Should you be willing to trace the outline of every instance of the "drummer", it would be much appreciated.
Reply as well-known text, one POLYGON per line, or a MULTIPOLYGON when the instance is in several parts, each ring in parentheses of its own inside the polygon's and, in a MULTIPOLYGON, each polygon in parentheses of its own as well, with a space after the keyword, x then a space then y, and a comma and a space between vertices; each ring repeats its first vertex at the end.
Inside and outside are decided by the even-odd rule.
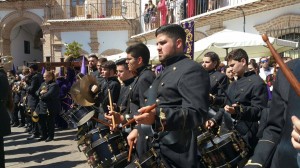
MULTIPOLYGON (((129 105, 130 87, 132 87, 133 82, 135 78, 135 75, 129 70, 128 65, 127 63, 126 65, 126 58, 124 58, 116 61, 117 71, 117 75, 119 79, 122 82, 120 94, 117 104, 116 109, 113 110, 115 111, 111 111, 110 110, 109 115, 105 115, 105 118, 109 120, 111 120, 111 115, 114 115, 116 120, 119 120, 115 122, 118 124, 120 123, 125 124, 127 120, 125 119, 127 114, 128 115, 129 115, 129 110, 130 112, 129 105)), ((131 132, 128 130, 127 130, 127 131, 131 132)), ((129 118, 128 116, 126 117, 129 118)))
MULTIPOLYGON (((104 80, 101 84, 101 88, 96 87, 92 87, 91 91, 95 93, 97 93, 94 98, 97 101, 95 102, 100 102, 99 110, 99 114, 98 118, 100 119, 104 119, 104 113, 108 113, 109 112, 108 107, 110 100, 109 101, 110 96, 108 94, 108 90, 110 90, 111 98, 113 103, 116 103, 119 97, 121 86, 116 76, 116 64, 112 61, 107 61, 102 64, 101 67, 102 68, 101 75, 104 79, 104 80)), ((98 126, 103 126, 99 124, 98 122, 98 126)))
MULTIPOLYGON (((258 140, 256 135, 258 128, 258 123, 260 116, 262 110, 267 107, 268 96, 267 93, 267 87, 263 80, 252 71, 248 71, 248 56, 246 52, 242 49, 236 49, 231 51, 227 57, 228 65, 230 69, 238 78, 237 80, 231 83, 228 87, 226 97, 227 97, 226 104, 224 108, 225 112, 223 113, 225 117, 230 119, 225 121, 228 130, 236 129, 251 148, 250 154, 256 145, 258 140)), ((218 123, 222 120, 222 116, 216 116, 210 120, 206 122, 206 126, 210 128, 218 123)))
POLYGON ((184 55, 184 51, 186 39, 186 34, 184 30, 180 25, 175 24, 171 24, 160 27, 156 30, 156 34, 157 47, 159 55, 159 60, 165 68, 156 78, 147 92, 147 104, 150 105, 156 103, 158 107, 147 113, 143 113, 147 107, 144 107, 138 110, 139 114, 134 117, 136 121, 141 127, 138 132, 139 136, 131 136, 129 141, 142 140, 147 137, 154 142, 154 147, 162 162, 170 167, 199 167, 200 162, 197 157, 197 149, 196 136, 194 130, 205 120, 209 105, 208 101, 209 93, 209 75, 199 64, 191 60, 184 55), (156 132, 152 134, 146 128, 150 126, 156 132))
POLYGON ((209 52, 204 55, 202 65, 205 70, 209 73, 210 79, 210 104, 209 116, 211 117, 214 116, 219 109, 220 108, 224 106, 223 104, 216 104, 218 103, 214 101, 216 97, 218 97, 222 95, 224 90, 226 90, 229 83, 227 82, 229 82, 226 75, 218 71, 217 70, 221 62, 219 56, 214 52, 209 52))

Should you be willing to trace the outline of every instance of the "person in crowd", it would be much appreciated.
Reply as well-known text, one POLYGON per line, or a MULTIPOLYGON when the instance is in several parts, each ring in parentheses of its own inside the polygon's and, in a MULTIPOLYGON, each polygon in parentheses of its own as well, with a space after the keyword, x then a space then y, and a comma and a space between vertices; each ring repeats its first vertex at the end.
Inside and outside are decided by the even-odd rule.
POLYGON ((262 57, 260 58, 260 62, 261 68, 259 70, 259 76, 265 81, 266 81, 266 77, 270 74, 273 74, 274 70, 274 68, 269 66, 269 61, 268 57, 262 57))
POLYGON ((13 94, 14 105, 14 109, 12 117, 13 121, 13 123, 12 127, 16 127, 20 125, 19 119, 18 115, 19 116, 20 107, 21 97, 21 82, 20 77, 17 73, 15 76, 15 80, 13 84, 11 89, 13 94))
POLYGON ((209 117, 212 117, 218 110, 223 104, 216 104, 215 99, 217 97, 223 94, 224 91, 226 90, 229 83, 227 82, 229 82, 226 75, 218 71, 217 70, 220 64, 220 59, 218 55, 216 53, 212 52, 209 52, 204 55, 202 65, 205 70, 209 73, 210 79, 210 92, 210 106, 209 117))
POLYGON ((100 59, 99 57, 97 64, 97 68, 99 73, 96 77, 97 83, 100 87, 101 85, 104 81, 105 80, 103 76, 102 75, 102 66, 106 61, 107 63, 107 59, 102 57, 100 59))
POLYGON ((12 112, 13 110, 13 102, 12 97, 11 88, 8 81, 7 75, 4 69, 0 63, 0 166, 1 168, 5 168, 5 160, 4 145, 4 141, 3 137, 8 135, 11 133, 10 120, 9 112, 12 112))
MULTIPOLYGON (((133 115, 137 115, 138 111, 141 107, 145 106, 145 100, 144 93, 149 87, 152 83, 155 77, 155 76, 151 70, 151 66, 149 64, 150 56, 150 52, 146 45, 142 43, 138 43, 128 47, 126 50, 127 55, 126 62, 128 66, 129 71, 136 77, 132 84, 130 84, 129 89, 128 98, 127 102, 128 102, 126 110, 127 110, 125 116, 117 114, 114 112, 110 112, 110 114, 115 116, 114 117, 117 125, 118 124, 124 121, 124 116, 126 121, 133 118, 133 115)), ((137 156, 141 156, 145 152, 147 145, 143 139, 141 139, 136 147, 137 156)), ((132 138, 137 136, 138 132, 142 127, 135 127, 135 123, 128 126, 132 129, 127 138, 131 143, 132 138)), ((138 133, 142 136, 142 131, 138 133)), ((106 118, 111 119, 111 116, 110 118, 106 116, 106 118)))
POLYGON ((259 68, 257 63, 255 62, 249 62, 248 66, 248 70, 250 71, 254 71, 255 73, 255 74, 259 75, 259 68))
POLYGON ((121 87, 120 83, 117 78, 116 73, 116 64, 112 61, 107 61, 101 65, 102 69, 102 77, 104 78, 104 82, 102 83, 101 90, 98 97, 100 98, 100 103, 101 101, 100 108, 100 113, 108 113, 109 111, 107 106, 111 104, 109 104, 109 99, 108 90, 110 90, 111 98, 113 103, 116 103, 118 100, 120 92, 121 87))
POLYGON ((148 8, 150 15, 151 13, 150 26, 150 30, 154 29, 156 26, 157 18, 156 13, 157 15, 156 7, 152 2, 152 0, 149 0, 148 4, 149 6, 149 10, 148 8))
POLYGON ((55 113, 55 124, 58 129, 66 129, 68 128, 68 124, 62 116, 65 113, 70 109, 70 99, 68 95, 70 88, 68 80, 65 78, 64 67, 60 67, 59 72, 55 74, 56 80, 55 80, 59 87, 60 88, 59 97, 62 109, 59 111, 55 113))
POLYGON ((196 136, 194 130, 204 122, 208 111, 209 86, 209 75, 199 64, 187 58, 184 54, 186 35, 184 30, 180 25, 173 24, 163 26, 157 29, 155 33, 159 55, 159 60, 165 68, 156 78, 147 92, 147 105, 152 105, 156 103, 157 107, 152 110, 148 113, 144 113, 148 107, 143 107, 138 110, 139 114, 134 116, 134 118, 140 128, 136 134, 127 136, 129 142, 152 141, 151 145, 156 149, 159 156, 165 164, 171 167, 195 167, 199 166, 200 162, 197 158, 197 149, 196 136), (148 130, 153 128, 154 133, 148 130), (153 137, 155 134, 157 137, 153 137))
POLYGON ((88 57, 88 62, 89 74, 95 76, 96 78, 99 74, 99 72, 97 68, 98 57, 94 54, 90 54, 88 57))
POLYGON ((37 109, 37 112, 39 116, 39 120, 38 122, 40 126, 41 130, 41 137, 37 140, 39 141, 43 141, 48 142, 54 140, 55 123, 54 122, 55 117, 61 110, 60 94, 60 90, 59 86, 55 81, 55 77, 54 73, 50 71, 46 71, 43 75, 44 79, 44 83, 42 83, 40 87, 37 92, 37 93, 39 97, 39 101, 37 109))
POLYGON ((22 72, 22 74, 20 74, 21 79, 20 84, 20 104, 19 109, 21 120, 21 122, 19 126, 17 127, 26 127, 27 129, 28 123, 26 120, 26 113, 27 115, 26 108, 26 93, 27 95, 26 90, 27 85, 26 83, 26 79, 28 76, 30 72, 29 73, 29 68, 27 67, 23 67, 22 72))
MULTIPOLYGON (((129 70, 128 65, 127 63, 126 65, 126 58, 124 58, 116 61, 117 71, 117 75, 119 79, 122 83, 120 94, 116 107, 113 112, 110 110, 109 114, 104 117, 109 120, 113 119, 112 118, 111 116, 115 116, 115 119, 119 120, 115 122, 117 123, 117 125, 121 123, 124 124, 128 121, 124 118, 126 118, 126 115, 129 115, 130 110, 129 107, 130 103, 129 100, 130 92, 130 88, 131 88, 135 78, 134 74, 129 70)), ((126 129, 128 133, 128 131, 131 129, 126 129)))
POLYGON ((174 12, 175 4, 177 3, 172 0, 170 0, 167 6, 168 6, 168 23, 171 24, 175 22, 174 12))
MULTIPOLYGON (((253 150, 256 145, 258 140, 256 136, 258 129, 258 122, 260 118, 262 110, 266 108, 268 99, 267 90, 266 85, 262 79, 252 71, 248 71, 248 56, 246 52, 242 49, 235 49, 229 53, 229 54, 226 58, 228 62, 229 69, 237 76, 237 80, 230 83, 227 90, 223 115, 219 113, 206 123, 206 127, 210 128, 215 125, 220 124, 224 116, 225 123, 224 127, 228 130, 236 129, 242 137, 249 146, 249 156, 251 156, 253 150), (225 121, 225 117, 230 119, 226 120, 225 121)), ((245 161, 245 159, 239 163, 241 164, 245 161)))
POLYGON ((157 8, 160 12, 160 26, 166 25, 167 23, 167 11, 168 13, 167 8, 167 1, 165 0, 160 0, 158 3, 157 8))
MULTIPOLYGON (((249 160, 245 167, 248 168, 257 167, 255 168, 264 167, 280 168, 285 167, 298 167, 297 163, 297 144, 299 144, 299 134, 298 130, 299 128, 298 121, 296 117, 290 118, 294 115, 299 117, 299 106, 300 98, 293 89, 290 85, 287 85, 288 82, 286 77, 281 70, 279 70, 275 81, 270 109, 270 114, 267 120, 266 128, 263 131, 263 136, 259 141, 255 149, 253 156, 249 160), (293 144, 296 148, 296 149, 293 148, 293 144)), ((287 63, 288 67, 298 80, 300 80, 300 59, 296 59, 287 63)))
MULTIPOLYGON (((28 96, 27 97, 28 100, 27 101, 28 110, 31 111, 28 113, 32 114, 35 110, 39 101, 39 97, 36 94, 36 92, 39 88, 43 81, 43 76, 38 71, 38 66, 37 64, 33 64, 29 66, 30 75, 28 83, 27 92, 28 96)), ((31 121, 31 131, 32 135, 31 136, 27 138, 27 140, 31 140, 35 138, 38 138, 40 134, 39 128, 37 123, 31 121)))
POLYGON ((145 4, 144 13, 144 22, 145 30, 146 32, 150 30, 150 25, 149 22, 150 24, 151 14, 149 9, 149 5, 147 4, 145 4))
POLYGON ((229 84, 234 81, 235 81, 235 76, 231 69, 232 68, 228 68, 230 67, 226 65, 224 68, 225 74, 226 75, 229 82, 229 84))

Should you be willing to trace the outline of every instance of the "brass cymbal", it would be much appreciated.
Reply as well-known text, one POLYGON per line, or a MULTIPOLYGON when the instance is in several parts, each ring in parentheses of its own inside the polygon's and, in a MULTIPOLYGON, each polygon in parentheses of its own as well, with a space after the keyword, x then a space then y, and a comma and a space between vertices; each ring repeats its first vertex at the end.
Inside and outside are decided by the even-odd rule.
POLYGON ((82 106, 91 106, 95 103, 92 103, 88 101, 84 98, 83 97, 81 93, 80 92, 80 81, 77 81, 77 82, 73 84, 70 90, 70 93, 73 100, 78 104, 82 106))
POLYGON ((80 93, 82 94, 83 98, 84 98, 91 103, 95 103, 95 101, 93 97, 93 92, 92 94, 91 88, 93 85, 97 85, 98 87, 96 79, 94 76, 90 75, 85 75, 80 81, 80 93))

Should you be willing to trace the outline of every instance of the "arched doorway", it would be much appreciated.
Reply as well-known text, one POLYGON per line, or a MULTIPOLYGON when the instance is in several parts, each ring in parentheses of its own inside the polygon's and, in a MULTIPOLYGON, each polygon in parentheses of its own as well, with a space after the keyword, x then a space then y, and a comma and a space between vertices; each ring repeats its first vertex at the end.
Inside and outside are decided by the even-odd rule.
POLYGON ((14 59, 14 67, 20 67, 28 62, 43 61, 43 48, 41 40, 42 36, 43 38, 43 33, 41 28, 42 20, 39 16, 31 12, 25 12, 21 15, 17 11, 9 14, 4 17, 0 25, 1 27, 1 37, 2 41, 1 46, 1 55, 12 55, 14 59))

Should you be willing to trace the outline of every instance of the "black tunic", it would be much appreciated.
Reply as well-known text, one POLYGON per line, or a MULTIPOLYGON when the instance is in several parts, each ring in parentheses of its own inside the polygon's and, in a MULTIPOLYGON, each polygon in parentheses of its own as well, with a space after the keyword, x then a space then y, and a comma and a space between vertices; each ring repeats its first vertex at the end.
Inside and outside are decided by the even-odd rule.
MULTIPOLYGON (((298 167, 297 162, 297 150, 292 147, 291 140, 291 133, 293 128, 291 121, 291 115, 295 115, 300 118, 300 111, 299 113, 300 105, 300 97, 296 95, 294 90, 290 86, 286 78, 283 74, 281 70, 279 70, 276 78, 273 90, 273 95, 270 109, 270 113, 269 117, 267 121, 267 125, 263 133, 263 137, 259 140, 258 144, 255 149, 254 155, 249 159, 250 163, 247 164, 246 167, 270 167, 274 168, 291 167, 291 168, 298 167)), ((300 79, 300 58, 295 60, 291 61, 287 64, 299 81, 300 79)))
POLYGON ((43 81, 43 76, 39 73, 36 72, 36 73, 31 74, 32 76, 30 80, 30 83, 27 88, 28 98, 27 104, 31 111, 34 111, 36 107, 39 100, 38 95, 37 97, 36 92, 39 88, 43 81))
MULTIPOLYGON (((251 147, 254 148, 257 142, 256 134, 258 129, 258 122, 260 118, 261 112, 263 109, 267 107, 268 96, 267 93, 267 86, 260 77, 253 72, 246 72, 243 77, 239 78, 238 80, 231 83, 228 87, 227 94, 229 97, 226 102, 226 105, 230 105, 237 103, 241 106, 237 109, 237 113, 230 116, 238 122, 235 128, 242 136, 251 147)), ((231 114, 221 111, 214 117, 216 121, 222 120, 223 115, 229 116, 231 114)), ((227 129, 231 130, 232 128, 227 125, 227 129)), ((228 119, 228 117, 225 118, 228 119)))
MULTIPOLYGON (((156 92, 156 100, 157 104, 156 113, 157 115, 155 123, 152 127, 156 130, 161 127, 161 118, 164 114, 165 118, 164 132, 159 132, 160 138, 159 143, 161 154, 168 164, 172 167, 199 167, 199 160, 197 157, 197 146, 196 135, 194 131, 198 126, 202 125, 206 119, 209 103, 208 101, 210 84, 208 73, 197 63, 189 59, 185 56, 175 56, 167 59, 163 72, 158 75, 148 92, 150 96, 152 92, 156 92)), ((152 104, 153 102, 153 98, 149 97, 147 103, 152 104)))

